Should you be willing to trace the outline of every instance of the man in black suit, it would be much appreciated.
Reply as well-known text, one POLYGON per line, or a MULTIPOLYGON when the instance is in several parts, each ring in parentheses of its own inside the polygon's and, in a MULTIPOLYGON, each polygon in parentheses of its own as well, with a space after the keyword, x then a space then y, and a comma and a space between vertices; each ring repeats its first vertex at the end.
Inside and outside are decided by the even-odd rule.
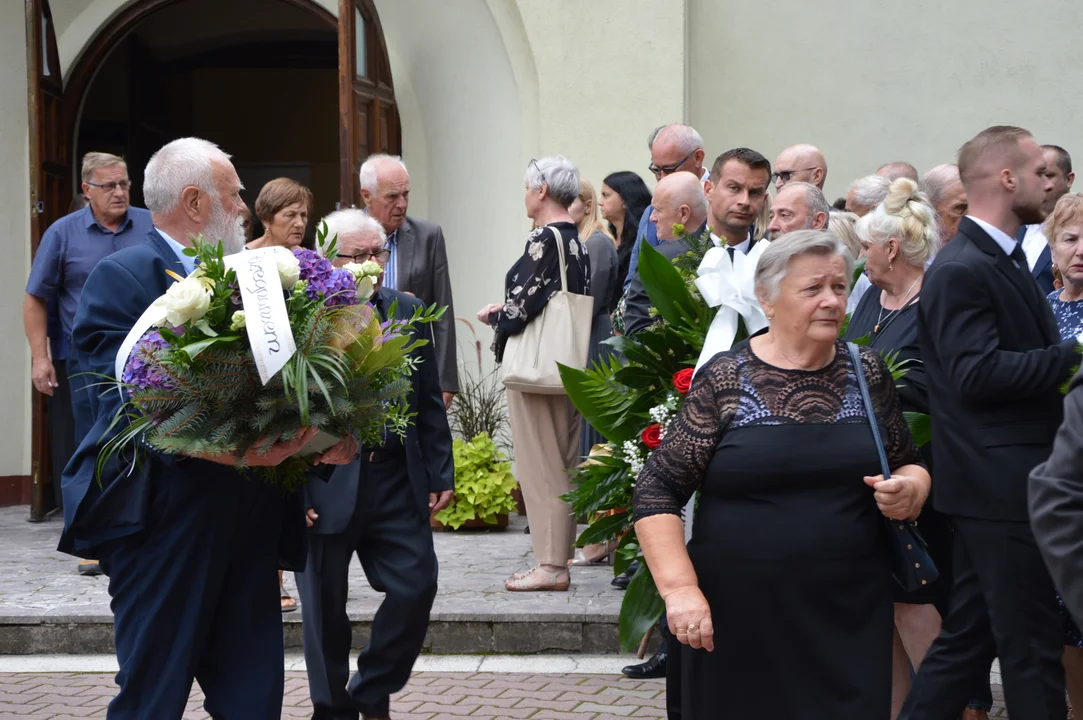
POLYGON ((367 159, 360 169, 361 198, 367 212, 380 223, 385 232, 390 253, 384 287, 417 297, 427 306, 433 304, 448 308, 441 320, 433 325, 432 339, 444 405, 449 408, 454 395, 459 392, 455 319, 445 240, 440 225, 407 216, 410 190, 409 174, 401 158, 388 155, 373 155, 367 159))
MULTIPOLYGON (((408 402, 416 416, 403 437, 387 431, 382 447, 364 447, 355 462, 337 468, 327 482, 309 482, 305 488, 306 513, 310 529, 308 563, 305 572, 296 574, 304 616, 304 648, 315 719, 382 718, 389 716, 389 696, 404 687, 423 644, 437 587, 437 562, 428 518, 452 502, 454 481, 452 440, 442 399, 432 343, 414 350, 418 361, 408 402), (372 623, 371 640, 357 660, 357 673, 349 680, 350 623, 346 612, 349 562, 356 552, 371 586, 386 595, 372 623)), ((338 237, 336 265, 371 260, 387 264, 385 237, 381 224, 357 209, 337 211, 326 218, 330 233, 338 237)), ((395 318, 408 319, 422 302, 410 296, 378 285, 372 303, 385 320, 395 304, 395 318)), ((432 339, 427 325, 417 331, 432 339)))
MULTIPOLYGON (((651 221, 656 224, 661 242, 656 250, 671 260, 689 250, 689 246, 675 235, 673 226, 680 225, 697 235, 705 229, 708 212, 707 199, 699 179, 693 173, 681 171, 662 178, 656 187, 653 198, 651 221)), ((626 295, 626 308, 624 317, 625 333, 630 336, 641 332, 658 320, 649 313, 653 306, 644 288, 637 268, 626 295)))
POLYGON ((1062 414, 1060 388, 1079 361, 1077 340, 1061 341, 1054 318, 1028 268, 1025 255, 1014 238, 1021 225, 1042 222, 1044 201, 1051 187, 1041 149, 1026 130, 998 125, 982 132, 961 148, 958 165, 969 203, 969 213, 960 223, 958 235, 942 249, 925 277, 919 307, 919 340, 929 382, 935 464, 934 507, 952 517, 956 528, 953 592, 943 629, 922 664, 900 717, 904 720, 943 720, 958 717, 974 686, 987 677, 993 659, 999 656, 1007 706, 1013 720, 1065 718, 1064 677, 1060 662, 1063 635, 1052 582, 1039 554, 1028 522, 1027 475, 1048 456, 1062 414))
MULTIPOLYGON (((1053 264, 1049 242, 1044 233, 1042 224, 1027 224, 1020 228, 1016 236, 1027 258, 1028 265, 1044 294, 1048 295, 1054 291, 1053 264)), ((1053 185, 1053 189, 1047 196, 1044 205, 1045 215, 1051 214, 1059 199, 1070 191, 1075 178, 1070 154, 1062 147, 1055 145, 1043 145, 1042 150, 1046 163, 1046 175, 1053 185)))

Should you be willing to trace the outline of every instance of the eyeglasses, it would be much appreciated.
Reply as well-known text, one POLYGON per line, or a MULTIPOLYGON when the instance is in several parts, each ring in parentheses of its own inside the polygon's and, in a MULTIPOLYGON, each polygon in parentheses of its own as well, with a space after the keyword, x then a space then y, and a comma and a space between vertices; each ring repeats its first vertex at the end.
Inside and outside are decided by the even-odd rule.
POLYGON ((390 258, 391 254, 391 249, 384 249, 374 253, 366 252, 359 252, 352 254, 337 253, 337 257, 343 259, 348 259, 359 264, 367 261, 371 259, 382 265, 386 265, 390 258))
POLYGON ((131 186, 131 182, 128 179, 123 181, 103 183, 105 184, 99 184, 91 182, 87 182, 86 184, 103 190, 109 194, 115 192, 118 188, 123 191, 128 192, 131 186))
POLYGON ((778 171, 772 174, 771 178, 773 183, 780 179, 784 183, 790 181, 795 173, 809 171, 817 169, 816 167, 810 167, 800 170, 796 170, 778 171))
POLYGON ((668 167, 658 166, 652 162, 647 168, 659 179, 665 175, 671 174, 679 170, 680 167, 692 157, 696 151, 694 151, 677 163, 668 167))

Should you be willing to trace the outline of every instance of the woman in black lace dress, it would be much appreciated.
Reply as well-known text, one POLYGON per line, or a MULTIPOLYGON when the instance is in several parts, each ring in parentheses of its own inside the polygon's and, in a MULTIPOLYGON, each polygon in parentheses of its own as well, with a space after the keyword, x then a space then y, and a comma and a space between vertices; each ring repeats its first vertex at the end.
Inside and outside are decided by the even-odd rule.
POLYGON ((823 231, 797 231, 774 241, 761 258, 756 271, 756 292, 771 323, 769 330, 712 359, 697 375, 686 401, 638 479, 635 494, 636 529, 650 570, 666 603, 668 622, 683 647, 682 699, 685 718, 887 720, 890 712, 892 645, 892 584, 884 518, 917 517, 929 491, 930 481, 906 425, 891 376, 875 351, 862 350, 861 357, 894 478, 884 481, 851 361, 838 333, 843 320, 853 259, 836 238, 823 231), (697 489, 700 493, 691 542, 685 547, 679 510, 697 489))

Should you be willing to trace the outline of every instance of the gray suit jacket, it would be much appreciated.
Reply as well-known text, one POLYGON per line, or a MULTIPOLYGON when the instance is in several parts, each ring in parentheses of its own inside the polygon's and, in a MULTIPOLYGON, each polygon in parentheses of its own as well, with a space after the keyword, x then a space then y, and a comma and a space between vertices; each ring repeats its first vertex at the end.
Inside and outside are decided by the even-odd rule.
POLYGON ((1064 400, 1064 420, 1055 437, 1052 452, 1048 460, 1034 468, 1029 477, 1029 509, 1032 528, 1039 548, 1068 609, 1077 623, 1083 620, 1083 535, 1079 532, 1083 524, 1083 373, 1077 373, 1071 384, 1072 388, 1064 400))
POLYGON ((444 236, 439 225, 407 216, 396 237, 396 290, 412 294, 428 306, 434 304, 448 308, 441 320, 433 326, 435 351, 441 391, 458 393, 459 389, 454 309, 444 236))
MULTIPOLYGON (((627 293, 624 321, 626 335, 633 336, 646 329, 660 319, 649 314, 653 305, 645 290, 639 275, 638 270, 633 277, 627 293)), ((690 250, 686 242, 678 241, 664 241, 655 249, 663 255, 671 260, 690 250)))

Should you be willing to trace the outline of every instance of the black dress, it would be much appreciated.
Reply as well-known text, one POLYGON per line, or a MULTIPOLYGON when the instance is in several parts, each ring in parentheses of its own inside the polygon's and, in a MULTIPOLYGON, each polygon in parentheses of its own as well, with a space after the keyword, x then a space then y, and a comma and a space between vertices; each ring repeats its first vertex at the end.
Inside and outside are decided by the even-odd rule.
MULTIPOLYGON (((869 347, 882 354, 897 353, 899 361, 905 361, 907 371, 897 386, 903 411, 930 414, 928 391, 925 371, 921 361, 917 332, 919 295, 908 305, 894 313, 884 309, 880 301, 881 292, 873 286, 862 298, 852 315, 845 338, 850 341, 867 336, 869 347)), ((893 584, 894 602, 913 604, 934 604, 943 618, 947 613, 952 574, 952 558, 954 535, 949 518, 935 510, 931 496, 922 511, 918 524, 919 529, 928 544, 930 554, 940 573, 940 579, 931 585, 909 593, 897 584, 893 584)), ((933 493, 936 487, 931 444, 921 448, 924 463, 934 477, 933 493)))
MULTIPOLYGON (((893 612, 884 520, 863 477, 879 474, 879 462, 846 345, 839 341, 833 361, 818 371, 784 370, 758 360, 747 342, 714 358, 698 372, 686 402, 636 482, 635 509, 637 518, 663 513, 676 514, 696 489, 701 491, 688 552, 711 609, 716 647, 712 653, 682 645, 682 696, 684 717, 700 719, 813 720, 886 720, 890 713, 893 612)), ((892 468, 920 461, 887 369, 876 353, 863 349, 861 356, 892 468)))

